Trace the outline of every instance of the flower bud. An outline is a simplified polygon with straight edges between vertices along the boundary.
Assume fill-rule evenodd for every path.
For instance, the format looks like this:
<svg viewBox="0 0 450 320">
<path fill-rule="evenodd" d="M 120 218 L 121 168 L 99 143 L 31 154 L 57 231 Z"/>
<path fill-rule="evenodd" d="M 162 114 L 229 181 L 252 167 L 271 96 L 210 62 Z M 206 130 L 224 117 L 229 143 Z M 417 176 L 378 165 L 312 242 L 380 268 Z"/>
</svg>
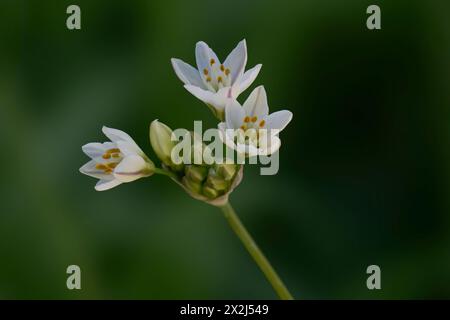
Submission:
<svg viewBox="0 0 450 320">
<path fill-rule="evenodd" d="M 183 166 L 181 165 L 175 165 L 172 161 L 171 156 L 171 152 L 174 146 L 175 146 L 175 142 L 171 140 L 172 130 L 166 125 L 162 123 L 155 119 L 150 126 L 150 141 L 153 149 L 155 153 L 162 162 L 166 165 L 177 171 L 181 170 Z"/>
<path fill-rule="evenodd" d="M 229 185 L 229 183 L 222 178 L 217 176 L 209 175 L 206 182 L 206 185 L 209 186 L 218 191 L 223 191 L 227 189 Z"/>
<path fill-rule="evenodd" d="M 228 181 L 232 179 L 234 176 L 236 172 L 236 165 L 234 164 L 221 164 L 216 166 L 216 170 L 217 174 L 223 178 Z"/>
<path fill-rule="evenodd" d="M 196 199 L 217 206 L 221 206 L 226 203 L 231 192 L 239 185 L 242 180 L 243 174 L 243 166 L 236 166 L 238 170 L 235 173 L 231 180 L 226 181 L 223 177 L 219 176 L 214 167 L 210 166 L 193 166 L 186 166 L 185 175 L 181 177 L 177 177 L 171 178 L 177 183 L 182 186 L 185 191 L 191 196 Z M 203 177 L 203 168 L 207 169 L 207 177 L 201 181 L 197 181 Z"/>
<path fill-rule="evenodd" d="M 191 180 L 198 182 L 202 182 L 206 179 L 208 171 L 209 170 L 205 167 L 196 165 L 187 165 L 185 169 L 186 176 Z"/>
<path fill-rule="evenodd" d="M 210 187 L 206 186 L 203 189 L 203 194 L 210 199 L 214 199 L 218 197 L 219 193 L 214 189 Z"/>
<path fill-rule="evenodd" d="M 196 194 L 200 194 L 202 189 L 202 187 L 201 183 L 194 181 L 184 176 L 181 181 L 184 186 L 192 192 Z"/>
</svg>

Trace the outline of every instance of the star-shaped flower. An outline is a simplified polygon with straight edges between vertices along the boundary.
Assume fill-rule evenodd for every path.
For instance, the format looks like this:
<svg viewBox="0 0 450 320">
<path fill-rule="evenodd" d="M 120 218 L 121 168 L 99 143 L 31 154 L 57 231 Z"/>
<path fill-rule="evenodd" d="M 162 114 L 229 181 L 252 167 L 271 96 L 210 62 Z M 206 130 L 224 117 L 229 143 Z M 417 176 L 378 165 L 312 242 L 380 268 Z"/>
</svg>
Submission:
<svg viewBox="0 0 450 320">
<path fill-rule="evenodd" d="M 253 83 L 263 65 L 259 64 L 244 73 L 247 61 L 247 52 L 246 41 L 242 40 L 228 56 L 222 64 L 214 52 L 206 43 L 201 41 L 197 43 L 195 52 L 196 56 L 197 69 L 179 59 L 173 58 L 171 59 L 174 70 L 189 92 L 208 105 L 216 117 L 223 120 L 225 106 L 229 97 L 236 98 Z"/>
<path fill-rule="evenodd" d="M 218 124 L 221 135 L 220 136 L 222 140 L 226 145 L 240 153 L 250 157 L 258 155 L 269 155 L 275 152 L 280 148 L 281 144 L 278 134 L 285 128 L 292 118 L 292 114 L 289 110 L 284 110 L 269 114 L 269 110 L 266 93 L 263 86 L 256 87 L 242 106 L 234 99 L 229 99 L 225 112 L 225 121 Z"/>
<path fill-rule="evenodd" d="M 94 188 L 98 191 L 102 191 L 110 189 L 122 183 L 130 182 L 153 174 L 155 167 L 153 163 L 144 153 L 129 135 L 122 131 L 103 126 L 102 132 L 112 141 L 101 143 L 88 143 L 82 147 L 83 152 L 93 159 L 80 168 L 79 172 L 100 179 Z"/>
</svg>

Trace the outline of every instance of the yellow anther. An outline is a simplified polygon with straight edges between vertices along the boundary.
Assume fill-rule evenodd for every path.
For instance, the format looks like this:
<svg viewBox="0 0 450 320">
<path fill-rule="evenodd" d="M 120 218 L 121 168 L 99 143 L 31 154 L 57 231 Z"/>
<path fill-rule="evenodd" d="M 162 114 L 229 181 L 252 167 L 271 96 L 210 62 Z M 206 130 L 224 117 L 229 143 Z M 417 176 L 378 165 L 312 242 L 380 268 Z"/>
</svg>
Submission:
<svg viewBox="0 0 450 320">
<path fill-rule="evenodd" d="M 223 81 L 221 80 L 223 80 L 221 76 L 220 75 L 217 79 L 217 80 L 219 83 Z"/>
<path fill-rule="evenodd" d="M 103 159 L 110 159 L 111 158 L 111 154 L 109 153 L 104 153 L 102 156 Z"/>
<path fill-rule="evenodd" d="M 108 169 L 103 170 L 106 172 L 104 173 L 112 173 L 113 171 L 113 170 L 108 168 Z"/>
<path fill-rule="evenodd" d="M 209 75 L 207 78 L 206 76 L 206 81 L 209 82 L 211 82 L 211 78 Z"/>
<path fill-rule="evenodd" d="M 116 148 L 112 148 L 114 149 L 110 149 L 105 152 L 109 153 L 120 153 L 120 149 Z"/>
<path fill-rule="evenodd" d="M 210 59 L 210 64 L 211 66 L 214 65 L 215 61 L 214 59 Z"/>
<path fill-rule="evenodd" d="M 264 127 L 265 123 L 265 120 L 261 120 L 261 122 L 259 124 L 260 127 Z"/>
<path fill-rule="evenodd" d="M 247 126 L 245 125 L 243 125 L 239 128 L 245 131 L 247 128 Z"/>
<path fill-rule="evenodd" d="M 225 67 L 223 65 L 223 63 L 220 67 L 220 69 L 223 73 L 225 69 Z"/>
<path fill-rule="evenodd" d="M 115 158 L 119 158 L 120 156 L 120 154 L 116 153 L 112 154 L 112 157 Z"/>
<path fill-rule="evenodd" d="M 257 120 L 257 116 L 255 116 L 251 118 L 251 122 L 255 123 Z"/>
<path fill-rule="evenodd" d="M 231 72 L 230 69 L 226 68 L 228 69 L 225 69 L 225 75 L 227 75 L 227 77 L 230 73 Z"/>
<path fill-rule="evenodd" d="M 203 71 L 204 75 L 208 75 L 209 72 L 207 68 L 206 67 Z"/>
<path fill-rule="evenodd" d="M 250 118 L 251 117 L 247 116 L 244 118 L 244 122 L 246 123 L 250 122 Z"/>
<path fill-rule="evenodd" d="M 97 163 L 99 164 L 96 164 L 95 168 L 99 170 L 104 170 L 108 168 L 103 164 Z"/>
</svg>

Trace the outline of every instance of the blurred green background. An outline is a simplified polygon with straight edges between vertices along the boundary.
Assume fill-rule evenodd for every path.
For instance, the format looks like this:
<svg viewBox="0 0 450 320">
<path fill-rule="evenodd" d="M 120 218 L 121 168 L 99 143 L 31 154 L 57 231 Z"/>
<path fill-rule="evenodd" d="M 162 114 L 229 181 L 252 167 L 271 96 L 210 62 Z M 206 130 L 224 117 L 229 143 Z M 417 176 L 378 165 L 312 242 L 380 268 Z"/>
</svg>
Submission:
<svg viewBox="0 0 450 320">
<path fill-rule="evenodd" d="M 1 148 L 0 217 L 0 298 L 51 298 L 74 299 L 127 298 L 148 299 L 271 299 L 277 297 L 216 208 L 194 200 L 163 176 L 154 176 L 101 193 L 93 191 L 96 180 L 80 174 L 77 169 L 89 159 L 80 150 L 86 142 L 103 141 L 102 124 L 128 132 L 154 160 L 148 140 L 148 125 L 156 117 L 173 128 L 193 126 L 193 121 L 202 119 L 210 128 L 217 124 L 206 107 L 184 90 L 169 64 L 172 56 L 194 64 L 194 45 L 204 39 L 223 60 L 240 39 L 247 38 L 250 67 L 262 62 L 263 69 L 252 87 L 265 84 L 271 110 L 290 109 L 295 116 L 282 135 L 280 172 L 274 176 L 260 176 L 258 166 L 246 167 L 244 181 L 230 198 L 236 210 L 296 298 L 397 298 L 450 298 L 450 127 L 450 25 L 448 1 L 327 1 L 323 0 L 193 1 L 113 1 L 109 0 L 41 1 L 0 0 L 0 144 Z M 369 31 L 366 27 L 366 7 L 372 3 L 382 6 L 382 31 Z M 70 31 L 65 27 L 67 6 L 76 3 L 82 9 L 82 31 Z M 66 289 L 66 267 L 72 263 L 82 267 L 82 291 Z M 366 268 L 373 263 L 382 267 L 382 290 L 369 291 L 366 287 Z M 251 88 L 240 97 L 241 102 L 249 95 Z"/>
</svg>

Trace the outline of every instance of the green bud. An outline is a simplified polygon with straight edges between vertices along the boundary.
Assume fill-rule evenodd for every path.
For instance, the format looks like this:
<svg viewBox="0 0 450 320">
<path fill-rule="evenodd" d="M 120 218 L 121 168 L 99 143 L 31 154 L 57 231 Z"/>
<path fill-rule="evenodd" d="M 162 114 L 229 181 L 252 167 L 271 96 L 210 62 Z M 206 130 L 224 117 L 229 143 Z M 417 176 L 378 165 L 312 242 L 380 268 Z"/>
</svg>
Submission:
<svg viewBox="0 0 450 320">
<path fill-rule="evenodd" d="M 223 178 L 228 181 L 232 179 L 234 176 L 236 172 L 236 165 L 234 164 L 221 164 L 216 166 L 216 170 L 217 174 Z"/>
<path fill-rule="evenodd" d="M 207 186 L 209 186 L 213 188 L 218 191 L 223 191 L 227 189 L 229 185 L 229 183 L 222 178 L 217 176 L 209 175 L 206 182 Z"/>
<path fill-rule="evenodd" d="M 185 171 L 186 175 L 189 179 L 197 182 L 201 182 L 205 180 L 207 176 L 208 171 L 209 170 L 205 167 L 194 165 L 187 165 Z"/>
<path fill-rule="evenodd" d="M 150 141 L 153 149 L 156 154 L 161 161 L 167 165 L 169 165 L 172 163 L 171 158 L 171 152 L 174 146 L 173 140 L 172 142 L 171 139 L 172 130 L 168 126 L 162 123 L 155 119 L 150 126 Z"/>
<path fill-rule="evenodd" d="M 172 161 L 171 156 L 171 152 L 174 146 L 175 146 L 175 142 L 171 140 L 172 130 L 166 125 L 162 123 L 155 119 L 150 126 L 150 141 L 153 149 L 155 153 L 162 162 L 176 171 L 182 170 L 183 166 L 182 164 L 176 166 Z"/>
<path fill-rule="evenodd" d="M 203 189 L 203 194 L 207 197 L 211 199 L 215 199 L 220 194 L 216 190 L 210 187 L 206 186 Z"/>
<path fill-rule="evenodd" d="M 183 185 L 187 187 L 188 189 L 194 193 L 199 194 L 201 193 L 202 187 L 201 183 L 199 183 L 190 179 L 185 176 L 182 179 L 182 181 Z"/>
</svg>

